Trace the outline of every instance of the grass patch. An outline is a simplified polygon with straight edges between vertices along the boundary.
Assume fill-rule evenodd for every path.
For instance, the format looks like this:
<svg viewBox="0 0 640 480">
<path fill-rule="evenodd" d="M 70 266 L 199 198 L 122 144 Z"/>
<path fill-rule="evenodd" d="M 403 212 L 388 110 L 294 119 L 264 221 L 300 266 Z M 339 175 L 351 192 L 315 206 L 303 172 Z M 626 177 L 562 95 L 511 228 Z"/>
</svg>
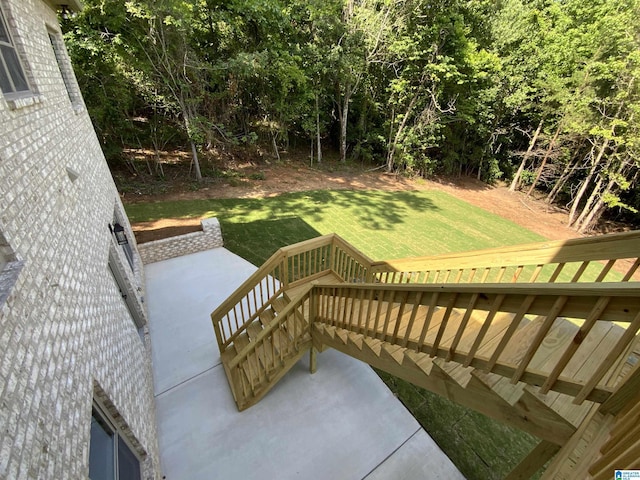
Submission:
<svg viewBox="0 0 640 480">
<path fill-rule="evenodd" d="M 511 222 L 438 191 L 397 192 L 340 190 L 293 193 L 262 199 L 222 199 L 136 204 L 125 206 L 131 222 L 153 221 L 163 218 L 186 218 L 217 217 L 221 224 L 226 247 L 256 265 L 262 264 L 274 251 L 283 246 L 334 231 L 375 260 L 435 254 L 486 248 L 545 240 L 540 236 L 522 228 Z M 469 480 L 503 478 L 538 441 L 520 430 L 512 429 L 383 372 L 377 372 Z"/>
<path fill-rule="evenodd" d="M 334 231 L 375 260 L 398 258 L 460 251 L 545 240 L 509 221 L 459 200 L 443 192 L 432 191 L 399 192 L 338 190 L 291 193 L 269 198 L 255 199 L 218 199 L 172 202 L 140 203 L 125 206 L 131 222 L 151 221 L 166 218 L 192 218 L 217 217 L 221 224 L 226 247 L 259 266 L 276 250 L 282 246 Z"/>
</svg>

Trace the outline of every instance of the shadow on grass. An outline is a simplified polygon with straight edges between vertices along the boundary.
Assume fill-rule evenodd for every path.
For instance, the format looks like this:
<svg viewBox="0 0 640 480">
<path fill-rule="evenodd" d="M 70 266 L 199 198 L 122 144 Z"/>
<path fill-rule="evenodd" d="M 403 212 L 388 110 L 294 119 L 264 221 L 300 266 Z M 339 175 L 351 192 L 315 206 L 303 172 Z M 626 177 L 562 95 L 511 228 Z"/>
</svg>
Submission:
<svg viewBox="0 0 640 480">
<path fill-rule="evenodd" d="M 220 223 L 226 248 L 257 266 L 261 265 L 278 249 L 288 245 L 320 236 L 321 234 L 299 217 L 290 217 L 272 220 L 261 220 L 245 223 L 238 223 L 223 219 Z"/>
<path fill-rule="evenodd" d="M 391 230 L 395 225 L 405 222 L 413 212 L 439 209 L 433 201 L 418 192 L 398 192 L 351 190 L 320 190 L 282 194 L 276 197 L 249 199 L 215 199 L 133 204 L 126 207 L 131 222 L 151 221 L 167 218 L 200 218 L 216 216 L 220 221 L 232 220 L 239 223 L 255 221 L 256 211 L 269 218 L 288 217 L 303 217 L 315 221 L 323 221 L 328 214 L 327 206 L 343 208 L 350 211 L 354 220 L 366 228 L 377 230 Z"/>
</svg>

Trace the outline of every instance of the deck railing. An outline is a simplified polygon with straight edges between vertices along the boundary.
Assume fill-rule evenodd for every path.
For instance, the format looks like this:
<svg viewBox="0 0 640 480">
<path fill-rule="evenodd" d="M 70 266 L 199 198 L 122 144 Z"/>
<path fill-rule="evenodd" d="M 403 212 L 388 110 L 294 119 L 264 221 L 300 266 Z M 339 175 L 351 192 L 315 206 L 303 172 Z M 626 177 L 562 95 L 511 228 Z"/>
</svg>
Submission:
<svg viewBox="0 0 640 480">
<path fill-rule="evenodd" d="M 288 289 L 320 277 L 325 274 L 331 272 L 348 281 L 364 282 L 372 278 L 370 268 L 372 261 L 334 233 L 281 248 L 276 252 L 228 298 L 211 314 L 213 324 L 220 352 L 224 352 L 238 336 L 280 297 Z"/>
<path fill-rule="evenodd" d="M 235 356 L 228 366 L 240 380 L 240 391 L 236 391 L 236 396 L 240 398 L 240 404 L 251 395 L 255 395 L 258 388 L 263 388 L 265 384 L 282 372 L 281 367 L 285 361 L 301 351 L 309 348 L 311 344 L 310 327 L 310 291 L 313 286 L 309 285 L 304 290 L 297 298 L 286 306 L 269 325 L 265 326 L 256 337 Z"/>
<path fill-rule="evenodd" d="M 306 241 L 280 249 L 211 315 L 221 353 L 268 310 L 273 314 L 275 301 L 293 288 L 302 286 L 331 273 L 345 283 L 338 285 L 319 285 L 307 290 L 302 305 L 296 300 L 276 315 L 276 322 L 268 325 L 246 346 L 236 349 L 237 356 L 230 364 L 246 373 L 252 368 L 261 369 L 246 377 L 243 389 L 255 389 L 255 382 L 271 376 L 269 361 L 278 358 L 272 355 L 250 365 L 260 349 L 266 354 L 268 345 L 280 352 L 271 342 L 291 317 L 310 313 L 298 310 L 316 304 L 319 320 L 469 366 L 473 366 L 511 378 L 513 383 L 520 381 L 539 386 L 542 393 L 553 390 L 574 396 L 578 404 L 586 399 L 601 402 L 610 396 L 611 390 L 606 381 L 610 371 L 636 337 L 640 324 L 640 305 L 637 293 L 637 272 L 640 265 L 640 231 L 601 237 L 542 243 L 431 257 L 374 262 L 334 234 Z M 616 322 L 624 332 L 610 345 L 599 345 L 602 361 L 587 374 L 574 372 L 578 357 L 583 356 L 592 334 L 605 322 Z M 540 348 L 549 341 L 556 320 L 561 317 L 577 325 L 574 337 L 565 350 L 539 367 Z M 512 344 L 521 322 L 534 321 L 537 329 L 521 352 Z M 496 334 L 494 319 L 505 314 L 512 315 L 508 327 Z M 474 337 L 470 339 L 468 325 L 472 318 L 478 327 Z M 443 315 L 434 329 L 429 330 L 436 310 Z M 453 311 L 462 318 L 456 327 L 450 319 Z M 516 353 L 507 358 L 504 353 L 515 349 Z M 304 336 L 308 332 L 301 329 L 294 331 Z M 297 342 L 289 329 L 290 342 Z"/>
<path fill-rule="evenodd" d="M 373 273 L 381 283 L 517 283 L 592 282 L 639 280 L 637 273 L 640 263 L 640 231 L 604 236 L 545 242 L 442 255 L 375 262 L 371 265 Z"/>
<path fill-rule="evenodd" d="M 552 390 L 574 396 L 578 404 L 586 399 L 603 403 L 613 390 L 602 382 L 640 330 L 640 299 L 636 285 L 628 284 L 583 283 L 570 285 L 490 284 L 440 285 L 399 285 L 395 284 L 319 285 L 312 289 L 318 309 L 316 321 L 342 328 L 403 347 L 511 378 L 512 383 L 523 382 L 541 387 L 541 394 Z M 558 334 L 551 329 L 560 316 L 578 324 L 574 337 L 565 350 L 549 355 L 544 346 Z M 599 322 L 619 322 L 625 329 L 605 352 L 601 351 L 601 331 L 593 343 L 589 336 Z M 524 318 L 525 323 L 537 318 L 536 329 L 529 332 L 526 343 L 514 336 Z M 509 314 L 508 324 L 503 323 L 495 330 L 496 317 Z M 591 354 L 590 371 L 577 372 Z M 534 367 L 530 363 L 539 352 L 542 356 L 543 369 L 539 356 Z M 469 329 L 469 321 L 477 323 Z"/>
</svg>

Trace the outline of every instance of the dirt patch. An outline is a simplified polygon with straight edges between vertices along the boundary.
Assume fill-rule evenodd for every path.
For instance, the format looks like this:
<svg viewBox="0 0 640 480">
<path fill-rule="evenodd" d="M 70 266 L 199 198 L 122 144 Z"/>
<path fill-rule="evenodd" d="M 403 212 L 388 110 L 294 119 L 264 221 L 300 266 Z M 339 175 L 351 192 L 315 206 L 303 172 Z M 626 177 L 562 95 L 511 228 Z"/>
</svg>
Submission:
<svg viewBox="0 0 640 480">
<path fill-rule="evenodd" d="M 275 196 L 283 193 L 323 189 L 344 189 L 400 191 L 423 190 L 442 190 L 460 199 L 510 220 L 549 239 L 565 239 L 579 237 L 578 233 L 567 227 L 567 212 L 521 192 L 509 192 L 506 185 L 490 186 L 471 178 L 440 179 L 433 180 L 413 179 L 360 168 L 349 168 L 339 165 L 314 168 L 295 162 L 255 165 L 249 162 L 243 165 L 236 165 L 235 171 L 237 176 L 225 179 L 206 180 L 202 185 L 195 186 L 191 183 L 174 182 L 162 193 L 125 192 L 121 197 L 127 203 L 223 198 L 254 198 Z M 199 219 L 164 219 L 154 222 L 139 223 L 134 225 L 137 241 L 144 242 L 199 230 Z"/>
</svg>

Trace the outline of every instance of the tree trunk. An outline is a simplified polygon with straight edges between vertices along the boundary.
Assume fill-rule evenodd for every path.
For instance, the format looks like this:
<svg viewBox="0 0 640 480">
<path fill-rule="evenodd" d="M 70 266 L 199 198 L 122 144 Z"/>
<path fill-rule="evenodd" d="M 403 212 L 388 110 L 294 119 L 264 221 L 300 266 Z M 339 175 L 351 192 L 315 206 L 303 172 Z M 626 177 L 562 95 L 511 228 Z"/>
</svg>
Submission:
<svg viewBox="0 0 640 480">
<path fill-rule="evenodd" d="M 320 164 L 322 163 L 322 157 L 321 138 L 320 119 L 319 104 L 319 100 L 317 92 L 315 96 L 316 120 L 316 128 L 317 150 L 317 163 Z"/>
<path fill-rule="evenodd" d="M 189 140 L 192 153 L 192 164 L 194 168 L 195 172 L 196 180 L 201 183 L 202 178 L 196 145 L 191 136 L 190 119 L 190 115 L 186 111 L 183 115 L 185 127 Z"/>
<path fill-rule="evenodd" d="M 277 132 L 272 132 L 271 138 L 272 136 L 272 144 L 274 151 L 275 156 L 278 162 L 282 161 L 280 156 L 276 138 L 277 136 Z"/>
<path fill-rule="evenodd" d="M 604 152 L 608 146 L 610 140 L 605 140 L 601 147 L 596 159 L 593 162 L 593 164 L 587 176 L 584 180 L 579 189 L 574 200 L 569 214 L 568 225 L 570 226 L 573 224 L 577 210 L 579 206 L 581 199 L 589 185 L 598 166 L 602 159 Z"/>
<path fill-rule="evenodd" d="M 314 154 L 314 140 L 315 139 L 311 138 L 310 147 L 310 164 L 311 168 L 313 166 Z"/>
<path fill-rule="evenodd" d="M 387 172 L 391 173 L 394 166 L 394 159 L 395 151 L 402 137 L 404 129 L 412 111 L 419 97 L 419 95 L 426 80 L 426 75 L 423 76 L 416 92 L 413 96 L 404 114 L 401 122 L 392 141 L 389 142 L 387 157 Z M 390 140 L 392 136 L 390 131 Z"/>
<path fill-rule="evenodd" d="M 578 156 L 580 153 L 585 142 L 584 137 L 578 146 L 575 150 L 576 153 L 570 158 L 563 172 L 558 179 L 551 191 L 545 199 L 545 202 L 549 204 L 553 203 L 564 186 L 574 173 L 580 163 Z M 587 162 L 582 163 L 586 166 Z"/>
<path fill-rule="evenodd" d="M 576 218 L 573 227 L 577 230 L 579 230 L 582 224 L 584 219 L 594 204 L 600 198 L 601 194 L 601 188 L 604 180 L 601 174 L 598 174 L 598 179 L 581 212 L 577 219 Z"/>
<path fill-rule="evenodd" d="M 595 189 L 578 219 L 576 221 L 574 226 L 578 232 L 583 233 L 594 224 L 598 221 L 605 207 L 603 197 L 612 191 L 616 183 L 615 176 L 611 177 L 605 188 L 601 191 L 601 187 L 604 180 L 603 172 L 601 172 Z M 627 164 L 626 161 L 622 161 L 615 174 L 619 176 Z M 614 152 L 609 158 L 608 162 L 603 171 L 607 171 L 613 160 Z"/>
<path fill-rule="evenodd" d="M 552 151 L 561 129 L 561 123 L 557 129 L 555 134 L 549 145 L 541 164 L 537 171 L 536 176 L 532 184 L 527 192 L 527 196 L 530 196 L 534 189 L 538 181 L 541 176 L 547 161 Z"/>
<path fill-rule="evenodd" d="M 192 160 L 195 172 L 196 179 L 199 183 L 200 182 L 202 181 L 202 177 L 200 167 L 197 150 L 195 142 L 191 139 L 190 142 L 192 153 Z"/>
<path fill-rule="evenodd" d="M 344 98 L 343 96 L 341 108 L 339 108 L 340 136 L 340 162 L 346 162 L 347 138 L 347 127 L 349 108 L 349 103 L 351 95 L 351 86 L 348 84 L 345 88 Z"/>
<path fill-rule="evenodd" d="M 523 171 L 536 143 L 542 128 L 544 119 L 541 119 L 539 124 L 530 142 L 528 149 L 524 155 L 519 167 L 509 187 L 509 191 L 515 191 L 520 185 L 520 178 Z"/>
</svg>

